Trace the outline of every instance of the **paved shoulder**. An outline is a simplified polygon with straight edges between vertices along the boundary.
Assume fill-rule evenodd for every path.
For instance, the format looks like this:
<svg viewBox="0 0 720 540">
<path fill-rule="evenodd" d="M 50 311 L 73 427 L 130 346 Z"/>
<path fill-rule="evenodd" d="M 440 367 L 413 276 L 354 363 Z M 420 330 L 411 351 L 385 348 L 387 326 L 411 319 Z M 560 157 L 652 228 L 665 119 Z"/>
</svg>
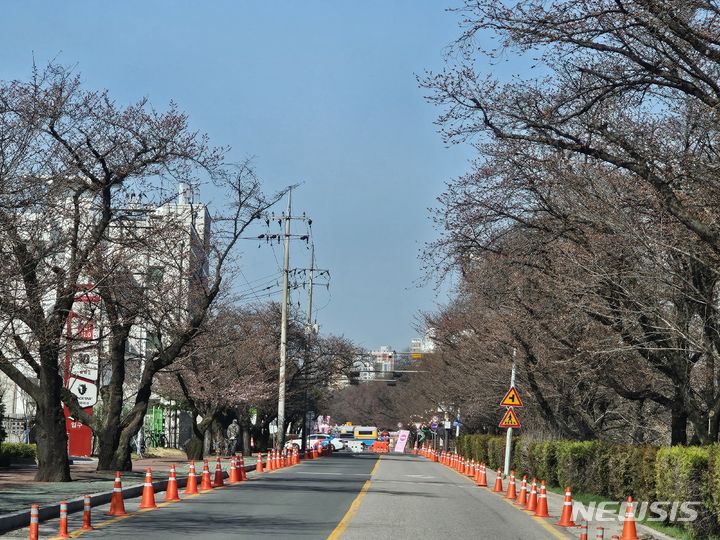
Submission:
<svg viewBox="0 0 720 540">
<path fill-rule="evenodd" d="M 502 540 L 528 539 L 545 540 L 568 538 L 563 533 L 553 530 L 521 510 L 515 508 L 508 502 L 484 489 L 476 487 L 470 480 L 443 466 L 415 456 L 390 454 L 382 457 L 367 492 L 341 538 L 345 540 L 386 539 L 392 540 L 435 538 L 471 539 L 484 538 Z"/>
</svg>

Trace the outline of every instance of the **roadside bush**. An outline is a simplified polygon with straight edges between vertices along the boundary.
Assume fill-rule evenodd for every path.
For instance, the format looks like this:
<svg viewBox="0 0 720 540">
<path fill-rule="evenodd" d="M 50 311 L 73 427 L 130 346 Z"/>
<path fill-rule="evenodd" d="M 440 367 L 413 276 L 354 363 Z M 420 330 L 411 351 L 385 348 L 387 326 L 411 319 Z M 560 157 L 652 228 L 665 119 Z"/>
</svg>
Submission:
<svg viewBox="0 0 720 540">
<path fill-rule="evenodd" d="M 581 492 L 591 492 L 600 493 L 599 486 L 594 482 L 598 477 L 591 473 L 598 468 L 602 469 L 595 461 L 596 457 L 602 456 L 601 445 L 598 441 L 577 442 L 571 441 L 558 441 L 555 445 L 556 475 L 557 484 L 561 487 L 571 486 L 574 491 Z"/>
<path fill-rule="evenodd" d="M 718 530 L 717 516 L 713 506 L 713 497 L 710 491 L 710 481 L 711 475 L 709 469 L 711 448 L 705 447 L 688 447 L 677 446 L 659 449 L 656 458 L 656 481 L 657 499 L 665 501 L 692 502 L 701 502 L 700 506 L 693 507 L 698 511 L 698 517 L 695 521 L 682 523 L 681 526 L 691 531 L 699 537 L 704 538 Z"/>
<path fill-rule="evenodd" d="M 19 460 L 26 459 L 36 459 L 36 444 L 14 443 L 0 443 L 0 466 L 7 466 Z"/>
</svg>

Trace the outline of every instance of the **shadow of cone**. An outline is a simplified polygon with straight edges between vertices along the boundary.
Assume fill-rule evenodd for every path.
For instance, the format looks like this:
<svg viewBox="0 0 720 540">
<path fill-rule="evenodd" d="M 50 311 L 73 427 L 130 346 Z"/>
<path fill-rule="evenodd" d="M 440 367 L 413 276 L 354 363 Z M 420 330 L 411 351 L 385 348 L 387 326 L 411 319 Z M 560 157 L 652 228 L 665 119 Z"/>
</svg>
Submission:
<svg viewBox="0 0 720 540">
<path fill-rule="evenodd" d="M 165 494 L 164 501 L 180 501 L 177 482 L 175 465 L 171 463 L 170 467 L 170 471 Z"/>
<path fill-rule="evenodd" d="M 89 495 L 84 495 L 83 510 L 83 524 L 80 530 L 87 531 L 95 530 L 91 523 L 91 499 Z"/>
<path fill-rule="evenodd" d="M 514 474 L 514 470 L 511 470 L 510 473 L 509 483 L 507 488 L 506 497 L 508 499 L 513 500 L 517 499 L 516 482 Z"/>
<path fill-rule="evenodd" d="M 199 493 L 198 488 L 197 482 L 197 478 L 195 466 L 195 462 L 191 461 L 186 485 L 184 493 L 186 495 L 195 495 Z"/>
<path fill-rule="evenodd" d="M 263 467 L 263 458 L 262 453 L 259 453 L 257 459 L 256 468 L 256 472 L 258 473 L 262 473 L 264 472 Z"/>
<path fill-rule="evenodd" d="M 215 475 L 214 473 L 213 487 L 219 487 L 224 486 L 224 481 L 222 468 L 221 461 L 221 457 L 218 457 L 216 462 Z"/>
<path fill-rule="evenodd" d="M 537 479 L 533 478 L 531 485 L 530 491 L 525 509 L 527 511 L 531 512 L 535 512 L 537 505 L 537 485 L 536 480 Z"/>
<path fill-rule="evenodd" d="M 550 517 L 548 512 L 547 497 L 545 482 L 544 479 L 541 483 L 538 495 L 537 502 L 537 506 L 536 510 L 534 514 L 535 517 Z"/>
<path fill-rule="evenodd" d="M 233 484 L 239 482 L 238 470 L 236 466 L 236 456 L 231 457 L 229 473 L 228 483 Z"/>
<path fill-rule="evenodd" d="M 498 493 L 502 493 L 503 491 L 502 475 L 501 470 L 502 469 L 498 468 L 496 473 L 496 477 L 495 484 L 493 490 L 493 492 Z"/>
<path fill-rule="evenodd" d="M 239 458 L 239 469 L 240 481 L 245 481 L 247 478 L 246 474 L 244 461 L 244 457 L 241 455 Z"/>
<path fill-rule="evenodd" d="M 587 523 L 584 519 L 580 525 L 581 531 L 579 539 L 580 540 L 589 540 L 588 535 L 588 527 Z"/>
<path fill-rule="evenodd" d="M 143 489 L 141 502 L 139 506 L 142 509 L 157 508 L 155 499 L 154 488 L 152 482 L 151 468 L 147 466 L 146 471 L 145 480 Z"/>
<path fill-rule="evenodd" d="M 121 480 L 119 471 L 117 471 L 114 483 L 113 491 L 111 499 L 110 508 L 106 515 L 117 516 L 127 515 L 124 505 Z"/>
<path fill-rule="evenodd" d="M 628 497 L 625 514 L 622 532 L 619 540 L 638 540 L 635 522 L 635 516 L 632 497 Z"/>
<path fill-rule="evenodd" d="M 516 504 L 521 506 L 525 506 L 527 502 L 527 477 L 525 474 L 522 479 L 520 488 L 518 496 L 515 502 Z"/>
<path fill-rule="evenodd" d="M 208 461 L 206 458 L 204 461 L 200 487 L 199 488 L 200 491 L 208 491 L 212 489 L 212 485 L 210 475 Z"/>
<path fill-rule="evenodd" d="M 67 502 L 63 501 L 60 504 L 60 509 L 59 530 L 58 535 L 54 538 L 72 538 L 68 533 L 68 523 Z"/>
<path fill-rule="evenodd" d="M 572 496 L 570 486 L 567 486 L 562 510 L 560 520 L 556 525 L 562 527 L 571 527 L 576 526 L 572 519 Z"/>
</svg>

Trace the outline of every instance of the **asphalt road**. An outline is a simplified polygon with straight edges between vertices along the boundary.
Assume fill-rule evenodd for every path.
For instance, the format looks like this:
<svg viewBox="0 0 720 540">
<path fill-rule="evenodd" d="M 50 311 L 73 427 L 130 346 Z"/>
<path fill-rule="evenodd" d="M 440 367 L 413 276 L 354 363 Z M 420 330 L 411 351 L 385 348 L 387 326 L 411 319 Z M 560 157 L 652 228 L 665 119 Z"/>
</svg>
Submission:
<svg viewBox="0 0 720 540">
<path fill-rule="evenodd" d="M 496 540 L 532 539 L 537 540 L 576 538 L 550 525 L 548 520 L 534 518 L 447 467 L 416 456 L 353 454 L 343 452 L 288 468 L 251 477 L 247 482 L 218 489 L 149 511 L 137 511 L 138 499 L 125 501 L 129 516 L 118 518 L 104 516 L 108 506 L 93 508 L 93 523 L 99 529 L 79 534 L 81 514 L 70 515 L 70 530 L 73 537 L 148 540 L 174 538 L 243 539 L 383 539 L 471 539 L 486 538 Z M 41 538 L 49 538 L 57 531 L 57 519 L 41 524 Z M 9 535 L 27 538 L 27 528 Z M 159 504 L 163 494 L 156 495 Z"/>
<path fill-rule="evenodd" d="M 574 536 L 551 526 L 552 521 L 532 517 L 487 489 L 479 488 L 469 479 L 446 467 L 415 456 L 390 454 L 383 456 L 374 474 L 370 485 L 355 514 L 340 537 L 344 540 L 389 539 L 397 540 L 412 539 L 449 539 L 541 540 L 577 538 L 577 530 Z"/>
</svg>

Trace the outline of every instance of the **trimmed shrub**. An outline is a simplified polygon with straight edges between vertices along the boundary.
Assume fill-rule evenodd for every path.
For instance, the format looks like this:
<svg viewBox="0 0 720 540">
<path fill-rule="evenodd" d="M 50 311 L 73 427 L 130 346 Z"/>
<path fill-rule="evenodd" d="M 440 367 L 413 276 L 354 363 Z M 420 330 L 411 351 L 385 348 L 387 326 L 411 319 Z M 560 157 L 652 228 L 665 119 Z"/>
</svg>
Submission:
<svg viewBox="0 0 720 540">
<path fill-rule="evenodd" d="M 0 466 L 7 466 L 19 460 L 32 459 L 36 459 L 36 444 L 14 443 L 0 443 Z"/>
<path fill-rule="evenodd" d="M 581 442 L 567 441 L 558 441 L 555 445 L 556 473 L 557 484 L 561 487 L 571 486 L 574 491 L 581 492 L 592 492 L 599 493 L 598 486 L 593 481 L 591 471 L 597 468 L 594 461 L 600 447 L 600 443 L 596 441 Z"/>
<path fill-rule="evenodd" d="M 710 447 L 691 447 L 676 446 L 667 448 L 662 448 L 657 452 L 656 461 L 656 482 L 657 498 L 664 501 L 697 502 L 702 504 L 693 508 L 699 513 L 696 521 L 679 524 L 701 538 L 705 538 L 718 530 L 717 515 L 714 511 L 709 481 L 711 476 L 709 472 L 710 454 Z"/>
</svg>

